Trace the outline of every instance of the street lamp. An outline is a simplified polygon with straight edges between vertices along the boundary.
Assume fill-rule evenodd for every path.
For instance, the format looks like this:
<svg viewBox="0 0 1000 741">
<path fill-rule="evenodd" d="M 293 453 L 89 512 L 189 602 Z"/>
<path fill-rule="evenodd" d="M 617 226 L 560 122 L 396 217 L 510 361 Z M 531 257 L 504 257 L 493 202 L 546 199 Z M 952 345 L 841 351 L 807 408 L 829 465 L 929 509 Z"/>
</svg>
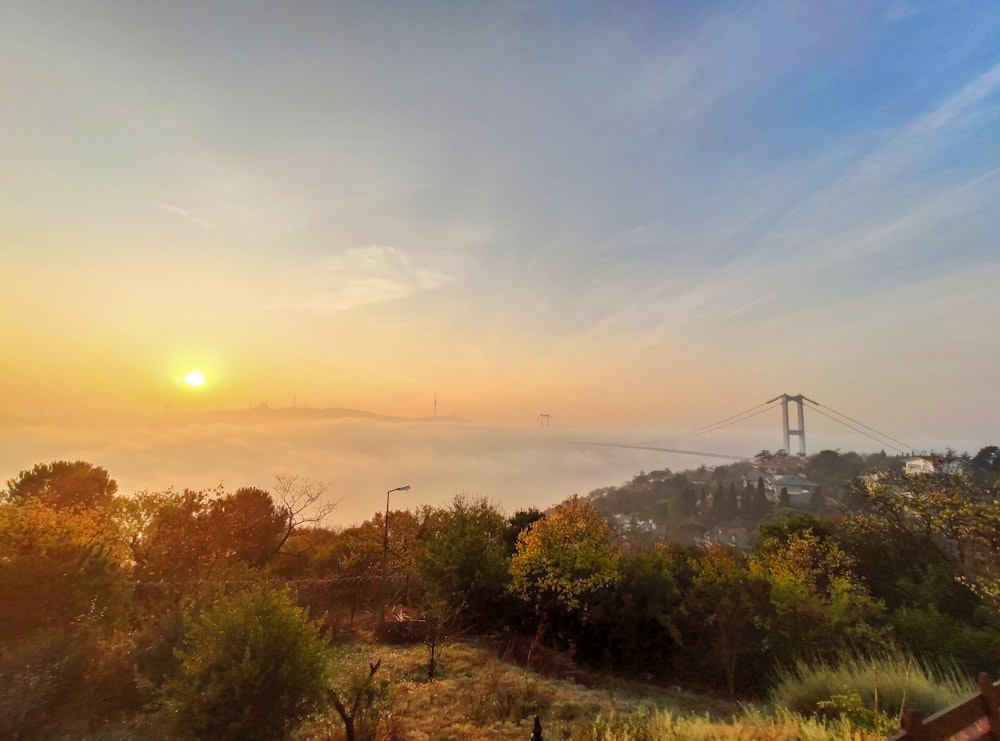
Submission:
<svg viewBox="0 0 1000 741">
<path fill-rule="evenodd" d="M 383 591 L 385 582 L 387 570 L 388 542 L 388 527 L 389 505 L 389 495 L 394 492 L 401 491 L 406 491 L 410 490 L 410 485 L 404 485 L 388 490 L 386 494 L 386 507 L 384 525 L 383 557 L 382 562 L 381 584 Z M 383 610 L 383 618 L 384 616 L 384 608 Z"/>
</svg>

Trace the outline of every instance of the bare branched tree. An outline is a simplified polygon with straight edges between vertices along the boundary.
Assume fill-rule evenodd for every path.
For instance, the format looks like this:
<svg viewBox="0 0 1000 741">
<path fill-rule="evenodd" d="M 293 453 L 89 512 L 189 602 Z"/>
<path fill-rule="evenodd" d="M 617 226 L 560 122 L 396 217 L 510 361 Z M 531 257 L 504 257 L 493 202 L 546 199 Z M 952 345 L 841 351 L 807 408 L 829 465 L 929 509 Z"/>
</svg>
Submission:
<svg viewBox="0 0 1000 741">
<path fill-rule="evenodd" d="M 284 529 L 275 546 L 274 553 L 279 553 L 293 533 L 304 526 L 320 524 L 336 507 L 342 499 L 330 500 L 326 497 L 328 487 L 326 483 L 316 481 L 296 475 L 287 475 L 275 474 L 276 482 L 271 492 L 275 507 L 282 512 L 284 519 Z"/>
</svg>

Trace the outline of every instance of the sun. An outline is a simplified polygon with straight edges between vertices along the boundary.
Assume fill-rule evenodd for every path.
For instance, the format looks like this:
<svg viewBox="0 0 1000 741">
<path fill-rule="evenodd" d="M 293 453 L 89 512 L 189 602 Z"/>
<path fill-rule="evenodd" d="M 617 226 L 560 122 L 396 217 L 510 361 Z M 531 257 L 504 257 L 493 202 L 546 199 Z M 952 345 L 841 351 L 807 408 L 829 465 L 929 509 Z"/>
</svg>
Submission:
<svg viewBox="0 0 1000 741">
<path fill-rule="evenodd" d="M 199 370 L 193 370 L 184 375 L 184 383 L 189 386 L 195 388 L 203 386 L 205 382 L 205 376 L 203 372 Z"/>
</svg>

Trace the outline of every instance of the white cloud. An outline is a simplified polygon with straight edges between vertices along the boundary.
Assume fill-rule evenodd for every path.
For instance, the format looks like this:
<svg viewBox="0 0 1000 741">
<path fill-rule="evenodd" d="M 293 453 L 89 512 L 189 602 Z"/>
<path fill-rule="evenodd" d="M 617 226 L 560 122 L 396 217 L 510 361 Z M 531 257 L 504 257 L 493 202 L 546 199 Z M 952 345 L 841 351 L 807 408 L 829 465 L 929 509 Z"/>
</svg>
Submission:
<svg viewBox="0 0 1000 741">
<path fill-rule="evenodd" d="M 414 265 L 405 253 L 396 247 L 385 245 L 372 245 L 364 247 L 352 248 L 343 253 L 326 257 L 320 261 L 317 272 L 311 278 L 314 293 L 311 297 L 293 303 L 289 307 L 332 312 L 339 312 L 366 305 L 402 299 L 419 292 L 434 290 L 454 280 L 454 276 L 429 267 Z"/>
</svg>

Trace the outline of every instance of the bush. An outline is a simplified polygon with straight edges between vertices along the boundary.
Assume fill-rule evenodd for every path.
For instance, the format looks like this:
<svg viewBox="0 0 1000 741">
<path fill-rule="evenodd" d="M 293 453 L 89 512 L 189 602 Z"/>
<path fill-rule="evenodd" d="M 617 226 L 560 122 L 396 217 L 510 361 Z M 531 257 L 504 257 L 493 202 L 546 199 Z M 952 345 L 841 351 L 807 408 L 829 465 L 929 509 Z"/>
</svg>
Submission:
<svg viewBox="0 0 1000 741">
<path fill-rule="evenodd" d="M 140 706 L 141 698 L 136 688 L 131 663 L 131 642 L 127 634 L 104 637 L 97 636 L 93 630 L 65 631 L 44 629 L 27 638 L 0 648 L 0 738 L 11 740 L 60 737 L 75 738 L 121 712 L 133 710 Z"/>
<path fill-rule="evenodd" d="M 887 717 L 893 724 L 903 708 L 919 710 L 925 716 L 968 698 L 977 693 L 979 689 L 971 679 L 964 678 L 957 669 L 931 666 L 900 655 L 884 655 L 871 658 L 843 654 L 835 663 L 798 661 L 792 668 L 780 671 L 771 697 L 775 703 L 801 715 L 829 718 L 844 717 L 861 726 L 876 730 Z"/>
<path fill-rule="evenodd" d="M 186 737 L 242 740 L 284 738 L 297 724 L 324 704 L 327 686 L 328 647 L 302 609 L 297 607 L 287 590 L 258 585 L 221 597 L 194 621 L 179 652 L 179 672 L 163 686 L 164 710 L 171 713 L 178 733 Z"/>
</svg>

